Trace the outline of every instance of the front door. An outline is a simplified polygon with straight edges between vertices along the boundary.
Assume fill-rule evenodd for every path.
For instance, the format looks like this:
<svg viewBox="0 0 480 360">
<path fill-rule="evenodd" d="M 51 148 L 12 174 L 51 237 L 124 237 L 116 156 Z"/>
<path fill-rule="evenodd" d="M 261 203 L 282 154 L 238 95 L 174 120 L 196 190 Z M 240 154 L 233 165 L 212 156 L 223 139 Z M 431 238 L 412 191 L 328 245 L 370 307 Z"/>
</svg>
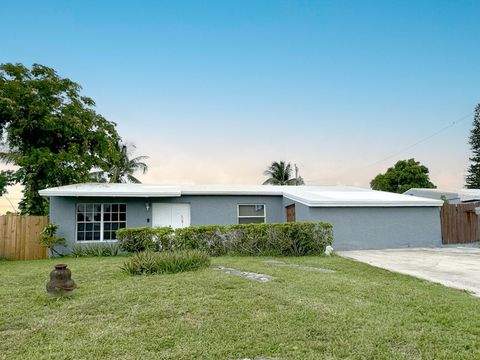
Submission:
<svg viewBox="0 0 480 360">
<path fill-rule="evenodd" d="M 180 203 L 152 203 L 152 227 L 164 227 L 181 228 L 190 226 L 190 204 Z"/>
</svg>

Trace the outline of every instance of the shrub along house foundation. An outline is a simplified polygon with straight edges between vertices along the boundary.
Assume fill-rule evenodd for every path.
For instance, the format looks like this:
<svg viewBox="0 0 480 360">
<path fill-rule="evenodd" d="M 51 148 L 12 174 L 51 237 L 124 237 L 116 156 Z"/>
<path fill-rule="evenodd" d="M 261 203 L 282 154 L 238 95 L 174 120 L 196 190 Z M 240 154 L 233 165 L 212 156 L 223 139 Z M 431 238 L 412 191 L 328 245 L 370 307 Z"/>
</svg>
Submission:
<svg viewBox="0 0 480 360">
<path fill-rule="evenodd" d="M 441 245 L 440 210 L 443 201 L 350 187 L 306 186 L 167 186 L 140 184 L 107 184 L 85 183 L 52 188 L 40 191 L 41 195 L 50 199 L 50 222 L 59 225 L 58 235 L 66 238 L 70 248 L 74 245 L 111 242 L 116 240 L 116 230 L 127 227 L 148 227 L 169 226 L 177 228 L 199 225 L 222 225 L 256 223 L 280 223 L 288 221 L 323 221 L 333 225 L 335 250 L 396 248 L 409 247 L 432 247 Z"/>
</svg>

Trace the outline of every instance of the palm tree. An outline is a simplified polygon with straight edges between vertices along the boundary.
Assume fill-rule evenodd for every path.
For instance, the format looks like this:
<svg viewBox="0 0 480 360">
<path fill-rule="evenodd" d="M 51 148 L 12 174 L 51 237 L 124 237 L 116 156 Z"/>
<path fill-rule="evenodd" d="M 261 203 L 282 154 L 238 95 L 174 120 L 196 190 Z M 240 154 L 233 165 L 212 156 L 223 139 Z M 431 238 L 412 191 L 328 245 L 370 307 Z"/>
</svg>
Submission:
<svg viewBox="0 0 480 360">
<path fill-rule="evenodd" d="M 302 177 L 298 175 L 298 167 L 294 163 L 295 173 L 295 177 L 291 177 L 292 172 L 292 168 L 291 164 L 283 161 L 278 162 L 274 161 L 263 174 L 269 177 L 263 184 L 264 185 L 270 184 L 271 185 L 304 185 L 304 181 Z"/>
<path fill-rule="evenodd" d="M 1 162 L 7 165 L 17 165 L 17 161 L 20 157 L 20 152 L 16 151 L 11 151 L 7 148 L 6 147 L 2 147 L 2 151 L 0 151 L 0 162 Z"/>
<path fill-rule="evenodd" d="M 134 148 L 136 147 L 132 144 L 128 145 L 125 143 L 119 142 L 117 145 L 118 159 L 110 159 L 105 166 L 110 169 L 107 171 L 101 170 L 95 171 L 91 173 L 92 180 L 98 182 L 121 183 L 141 183 L 141 181 L 133 175 L 136 172 L 141 170 L 144 175 L 148 170 L 148 166 L 143 161 L 149 157 L 147 156 L 141 156 L 130 158 Z"/>
</svg>

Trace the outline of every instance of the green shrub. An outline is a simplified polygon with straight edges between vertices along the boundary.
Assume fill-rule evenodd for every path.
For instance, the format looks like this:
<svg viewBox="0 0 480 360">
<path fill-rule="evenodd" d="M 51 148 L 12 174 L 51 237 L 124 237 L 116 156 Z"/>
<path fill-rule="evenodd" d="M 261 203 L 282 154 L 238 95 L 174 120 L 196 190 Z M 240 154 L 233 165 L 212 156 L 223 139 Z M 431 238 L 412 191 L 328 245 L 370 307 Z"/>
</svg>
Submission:
<svg viewBox="0 0 480 360">
<path fill-rule="evenodd" d="M 84 248 L 83 246 L 75 245 L 71 248 L 70 256 L 77 258 L 80 257 L 85 256 L 84 253 Z"/>
<path fill-rule="evenodd" d="M 291 223 L 275 224 L 257 224 L 233 225 L 228 227 L 229 242 L 230 252 L 246 255 L 283 256 L 294 256 L 317 255 L 323 254 L 327 245 L 333 244 L 333 229 L 331 225 L 326 223 L 304 222 Z"/>
<path fill-rule="evenodd" d="M 165 227 L 161 228 L 157 227 L 154 228 L 145 227 L 141 228 L 125 228 L 117 230 L 116 236 L 121 249 L 128 252 L 140 252 L 148 250 L 159 251 L 172 250 L 174 247 L 173 238 L 174 230 L 169 227 Z"/>
<path fill-rule="evenodd" d="M 55 246 L 67 246 L 65 238 L 60 237 L 56 235 L 59 226 L 51 223 L 46 225 L 42 230 L 39 240 L 40 244 L 45 247 L 49 250 L 50 255 L 57 255 L 62 256 L 62 254 L 55 250 Z"/>
<path fill-rule="evenodd" d="M 196 249 L 208 252 L 212 256 L 219 256 L 227 254 L 229 250 L 228 247 L 228 238 L 225 226 L 213 225 L 207 226 L 199 226 L 175 229 L 174 240 L 177 245 L 178 246 L 183 249 Z"/>
<path fill-rule="evenodd" d="M 170 228 L 152 228 L 122 229 L 117 232 L 117 236 L 122 249 L 129 252 L 136 252 L 148 250 L 156 251 L 185 250 L 193 249 L 207 252 L 210 256 L 219 256 L 228 254 L 296 256 L 309 255 L 319 255 L 324 253 L 327 245 L 333 245 L 333 230 L 331 225 L 323 222 L 291 222 L 293 223 L 269 224 L 252 224 L 221 226 L 217 225 L 182 228 L 174 230 Z"/>
<path fill-rule="evenodd" d="M 126 261 L 122 267 L 123 271 L 131 275 L 168 274 L 195 270 L 209 266 L 210 260 L 207 253 L 197 250 L 184 250 L 182 251 L 173 251 L 157 252 L 147 251 L 135 253 Z"/>
<path fill-rule="evenodd" d="M 71 251 L 70 256 L 75 257 L 99 257 L 118 256 L 120 252 L 120 247 L 118 243 L 108 243 L 106 244 L 90 244 L 83 246 L 79 245 L 72 247 Z"/>
</svg>

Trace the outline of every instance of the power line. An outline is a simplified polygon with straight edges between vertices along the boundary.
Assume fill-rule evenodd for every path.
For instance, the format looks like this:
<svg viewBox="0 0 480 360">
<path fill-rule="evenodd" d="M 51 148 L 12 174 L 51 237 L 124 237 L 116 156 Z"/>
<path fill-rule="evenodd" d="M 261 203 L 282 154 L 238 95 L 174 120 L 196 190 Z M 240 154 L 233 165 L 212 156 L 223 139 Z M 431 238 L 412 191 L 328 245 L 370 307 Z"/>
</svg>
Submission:
<svg viewBox="0 0 480 360">
<path fill-rule="evenodd" d="M 365 166 L 358 167 L 352 170 L 346 171 L 335 177 L 337 178 L 341 177 L 346 174 L 351 172 L 361 170 L 375 165 L 381 163 L 394 157 L 422 143 L 427 141 L 436 136 L 442 133 L 452 127 L 462 122 L 471 117 L 475 113 L 473 111 L 466 115 L 465 115 L 458 119 L 453 121 L 447 125 L 431 134 L 395 152 L 390 155 L 372 163 Z"/>
<path fill-rule="evenodd" d="M 5 199 L 8 201 L 15 213 L 17 211 L 11 200 L 4 194 Z"/>
<path fill-rule="evenodd" d="M 364 168 L 369 167 L 390 159 L 416 146 L 426 141 L 427 141 L 443 132 L 456 125 L 462 122 L 474 114 L 474 112 L 472 112 L 452 122 L 448 125 L 438 130 L 432 134 L 421 139 L 388 156 L 368 165 L 364 167 L 361 168 Z"/>
</svg>

